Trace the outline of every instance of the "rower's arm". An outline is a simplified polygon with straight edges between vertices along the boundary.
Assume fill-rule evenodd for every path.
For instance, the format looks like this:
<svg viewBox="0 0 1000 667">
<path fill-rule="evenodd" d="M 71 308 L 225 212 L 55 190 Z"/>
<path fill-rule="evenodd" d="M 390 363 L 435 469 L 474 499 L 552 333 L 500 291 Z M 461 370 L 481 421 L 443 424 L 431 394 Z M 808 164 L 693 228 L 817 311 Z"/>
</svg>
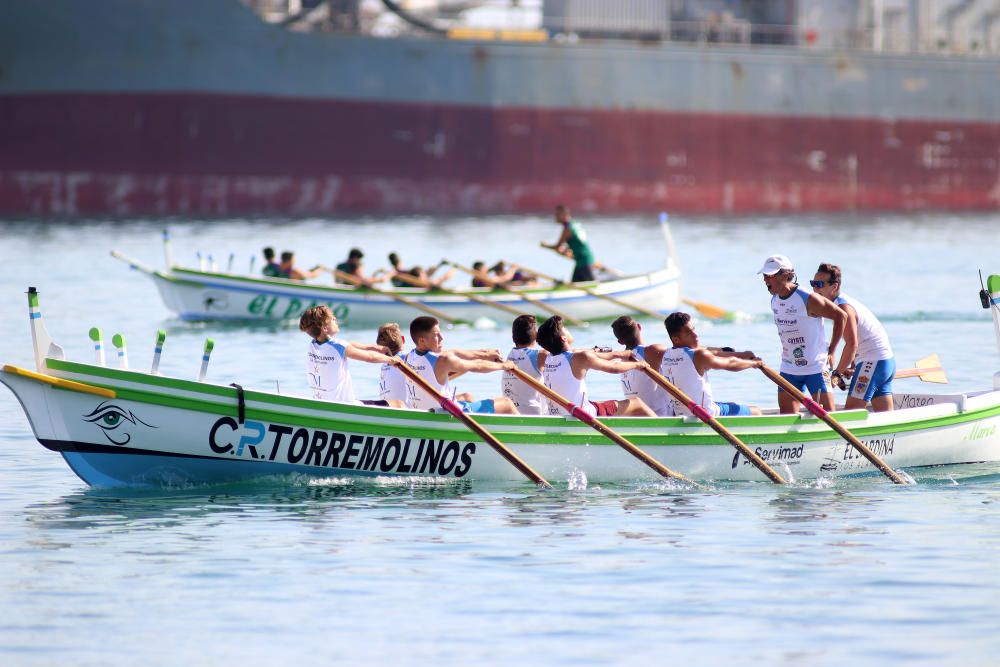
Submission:
<svg viewBox="0 0 1000 667">
<path fill-rule="evenodd" d="M 808 315 L 827 318 L 833 321 L 833 329 L 828 350 L 828 356 L 833 354 L 843 337 L 848 318 L 846 312 L 836 304 L 816 292 L 810 294 L 807 306 Z"/>
<path fill-rule="evenodd" d="M 733 354 L 720 355 L 713 353 L 709 348 L 699 348 L 695 351 L 693 361 L 698 372 L 703 375 L 708 370 L 715 369 L 731 371 L 740 371 L 752 368 L 759 368 L 763 366 L 763 361 L 759 359 L 745 359 Z"/>
<path fill-rule="evenodd" d="M 435 367 L 435 372 L 440 382 L 466 372 L 485 373 L 504 370 L 504 362 L 493 361 L 484 359 L 464 359 L 452 353 L 451 351 L 440 356 Z"/>
<path fill-rule="evenodd" d="M 585 350 L 574 354 L 571 361 L 573 373 L 579 380 L 585 376 L 586 371 L 590 369 L 613 374 L 620 374 L 628 371 L 646 366 L 645 362 L 612 360 L 604 359 L 600 354 Z"/>
<path fill-rule="evenodd" d="M 564 224 L 561 234 L 557 242 L 553 244 L 549 244 L 542 242 L 543 247 L 559 250 L 565 246 L 571 235 L 569 225 Z"/>
<path fill-rule="evenodd" d="M 395 357 L 388 356 L 379 352 L 372 350 L 363 349 L 357 346 L 353 343 L 349 343 L 345 348 L 345 356 L 349 358 L 370 363 L 395 363 Z"/>
<path fill-rule="evenodd" d="M 839 364 L 834 369 L 843 375 L 846 375 L 848 370 L 855 358 L 858 346 L 857 323 L 857 317 L 855 309 L 846 303 L 841 309 L 846 313 L 847 317 L 843 330 L 844 347 L 841 355 Z M 831 357 L 835 354 L 835 346 L 831 345 L 828 352 Z"/>
<path fill-rule="evenodd" d="M 498 349 L 454 349 L 449 351 L 450 354 L 460 359 L 467 360 L 479 360 L 502 361 L 502 357 Z"/>
</svg>

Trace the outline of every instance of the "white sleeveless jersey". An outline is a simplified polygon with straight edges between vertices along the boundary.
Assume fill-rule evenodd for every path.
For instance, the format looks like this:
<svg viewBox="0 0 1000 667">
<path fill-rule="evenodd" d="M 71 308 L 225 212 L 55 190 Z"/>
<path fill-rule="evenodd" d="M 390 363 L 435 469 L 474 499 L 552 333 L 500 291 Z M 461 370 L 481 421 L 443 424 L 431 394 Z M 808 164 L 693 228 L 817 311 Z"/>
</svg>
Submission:
<svg viewBox="0 0 1000 667">
<path fill-rule="evenodd" d="M 660 373 L 694 401 L 698 403 L 713 416 L 718 416 L 720 412 L 719 406 L 714 402 L 711 386 L 708 380 L 707 371 L 704 375 L 699 374 L 693 360 L 694 350 L 686 347 L 669 349 L 665 352 L 660 368 Z M 670 396 L 674 412 L 678 416 L 691 416 L 691 411 L 679 401 Z"/>
<path fill-rule="evenodd" d="M 675 415 L 670 395 L 652 380 L 640 369 L 632 369 L 620 375 L 624 395 L 627 399 L 637 395 L 657 416 L 671 416 Z M 645 360 L 645 346 L 639 345 L 633 351 L 639 359 Z"/>
<path fill-rule="evenodd" d="M 868 308 L 853 298 L 845 294 L 841 294 L 835 301 L 838 305 L 848 304 L 855 310 L 857 318 L 858 340 L 858 346 L 855 361 L 874 361 L 890 359 L 893 355 L 886 330 L 880 322 Z"/>
<path fill-rule="evenodd" d="M 346 344 L 335 339 L 330 339 L 323 343 L 319 343 L 314 340 L 310 342 L 307 357 L 307 376 L 314 399 L 351 403 L 356 402 L 354 394 L 352 381 L 345 352 Z"/>
<path fill-rule="evenodd" d="M 449 382 L 439 383 L 435 376 L 434 369 L 439 356 L 431 351 L 420 355 L 415 348 L 406 355 L 405 362 L 410 366 L 433 387 L 449 399 L 453 399 L 453 392 Z M 411 381 L 407 379 L 407 388 L 409 393 L 408 404 L 411 408 L 423 411 L 440 408 L 437 400 Z"/>
<path fill-rule="evenodd" d="M 570 401 L 592 416 L 596 415 L 596 410 L 589 400 L 587 392 L 586 381 L 578 379 L 574 376 L 571 367 L 571 360 L 573 353 L 568 351 L 557 355 L 549 354 L 545 361 L 542 372 L 544 384 Z M 549 401 L 548 414 L 553 415 L 566 415 L 569 413 L 556 403 Z"/>
<path fill-rule="evenodd" d="M 802 287 L 797 287 L 795 291 L 784 299 L 772 295 L 771 306 L 782 347 L 782 360 L 780 371 L 794 375 L 810 375 L 823 372 L 826 366 L 827 346 L 822 317 L 811 317 L 807 313 L 807 301 L 812 292 Z"/>
<path fill-rule="evenodd" d="M 548 413 L 548 400 L 538 392 L 509 371 L 504 371 L 502 377 L 502 394 L 514 403 L 521 415 L 539 415 Z M 514 362 L 519 369 L 527 373 L 536 379 L 541 379 L 541 373 L 538 367 L 538 360 L 539 350 L 530 348 L 512 348 L 506 359 Z"/>
<path fill-rule="evenodd" d="M 382 400 L 396 400 L 401 401 L 408 406 L 409 393 L 408 393 L 406 376 L 397 368 L 388 364 L 382 364 L 380 369 L 379 398 Z M 401 352 L 394 355 L 404 360 L 405 355 Z"/>
</svg>

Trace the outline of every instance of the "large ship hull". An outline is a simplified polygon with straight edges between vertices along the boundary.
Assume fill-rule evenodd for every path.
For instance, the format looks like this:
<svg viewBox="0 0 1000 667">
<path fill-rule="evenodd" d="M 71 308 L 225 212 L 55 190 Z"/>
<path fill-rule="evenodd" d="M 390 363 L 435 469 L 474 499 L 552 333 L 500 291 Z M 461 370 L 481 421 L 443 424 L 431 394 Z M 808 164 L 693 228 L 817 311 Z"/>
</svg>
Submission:
<svg viewBox="0 0 1000 667">
<path fill-rule="evenodd" d="M 506 212 L 547 210 L 557 199 L 593 211 L 661 210 L 724 213 L 837 210 L 1000 209 L 1000 62 L 993 60 L 808 51 L 789 48 L 701 48 L 680 45 L 524 44 L 296 33 L 265 24 L 235 0 L 206 3 L 158 0 L 53 1 L 44 3 L 3 3 L 0 14 L 0 215 L 178 215 L 305 214 L 347 212 Z"/>
</svg>

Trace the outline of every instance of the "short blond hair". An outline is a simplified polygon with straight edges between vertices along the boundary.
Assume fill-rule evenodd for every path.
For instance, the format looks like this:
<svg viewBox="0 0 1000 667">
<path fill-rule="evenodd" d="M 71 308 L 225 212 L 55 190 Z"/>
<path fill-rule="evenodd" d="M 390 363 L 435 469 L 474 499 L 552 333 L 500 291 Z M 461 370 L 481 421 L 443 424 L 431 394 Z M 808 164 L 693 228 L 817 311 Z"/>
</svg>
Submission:
<svg viewBox="0 0 1000 667">
<path fill-rule="evenodd" d="M 325 327 L 334 320 L 334 316 L 332 311 L 327 305 L 320 305 L 307 309 L 301 316 L 299 325 L 301 331 L 305 332 L 314 339 L 318 339 L 322 334 Z"/>
<path fill-rule="evenodd" d="M 391 354 L 397 354 L 402 348 L 404 342 L 402 333 L 398 323 L 387 323 L 378 328 L 376 343 L 385 347 L 389 350 Z"/>
</svg>

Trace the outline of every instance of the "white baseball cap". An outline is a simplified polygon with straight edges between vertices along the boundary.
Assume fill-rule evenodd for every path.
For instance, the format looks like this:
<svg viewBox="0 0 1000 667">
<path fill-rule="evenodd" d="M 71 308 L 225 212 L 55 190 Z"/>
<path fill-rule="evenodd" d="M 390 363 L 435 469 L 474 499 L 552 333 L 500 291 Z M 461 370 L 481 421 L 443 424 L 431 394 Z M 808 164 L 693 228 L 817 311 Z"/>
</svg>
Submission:
<svg viewBox="0 0 1000 667">
<path fill-rule="evenodd" d="M 793 266 L 790 260 L 785 255 L 775 255 L 767 258 L 761 269 L 756 273 L 767 275 L 773 275 L 782 270 L 793 271 Z"/>
</svg>

